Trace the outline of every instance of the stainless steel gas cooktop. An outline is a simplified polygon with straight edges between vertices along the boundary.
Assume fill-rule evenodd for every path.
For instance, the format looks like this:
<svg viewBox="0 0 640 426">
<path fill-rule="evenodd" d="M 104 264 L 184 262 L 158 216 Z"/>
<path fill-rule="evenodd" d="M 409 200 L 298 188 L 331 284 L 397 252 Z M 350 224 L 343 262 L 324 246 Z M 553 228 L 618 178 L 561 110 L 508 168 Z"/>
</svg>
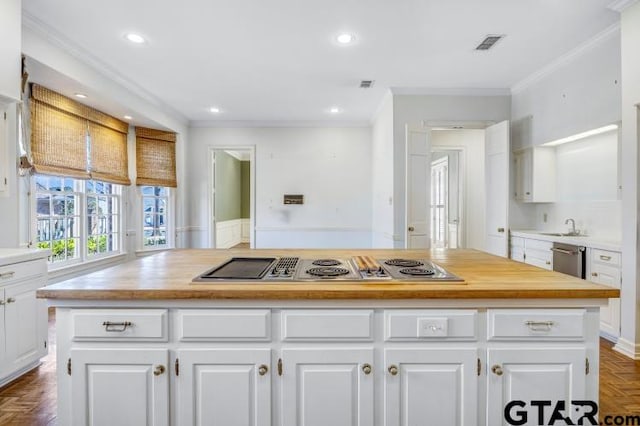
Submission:
<svg viewBox="0 0 640 426">
<path fill-rule="evenodd" d="M 302 259 L 295 257 L 234 257 L 196 277 L 192 282 L 199 283 L 228 283 L 254 280 L 264 282 L 351 281 L 370 281 L 387 282 L 400 281 L 420 283 L 451 283 L 464 284 L 464 280 L 449 272 L 440 266 L 426 259 L 375 259 L 369 256 L 357 256 L 348 259 L 340 258 Z"/>
</svg>

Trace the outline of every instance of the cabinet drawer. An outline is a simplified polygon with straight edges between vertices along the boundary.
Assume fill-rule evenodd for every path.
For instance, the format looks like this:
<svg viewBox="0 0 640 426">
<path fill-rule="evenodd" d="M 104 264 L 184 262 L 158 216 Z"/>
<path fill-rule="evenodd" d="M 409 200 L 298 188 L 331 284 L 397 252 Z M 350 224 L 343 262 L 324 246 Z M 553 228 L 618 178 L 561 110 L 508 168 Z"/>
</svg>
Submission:
<svg viewBox="0 0 640 426">
<path fill-rule="evenodd" d="M 554 340 L 558 339 L 565 340 L 583 340 L 585 335 L 585 311 L 580 309 L 518 310 L 501 309 L 488 311 L 488 340 Z"/>
<path fill-rule="evenodd" d="M 176 324 L 177 336 L 180 341 L 263 341 L 270 340 L 270 309 L 208 309 L 204 310 L 192 309 L 178 310 Z"/>
<path fill-rule="evenodd" d="M 163 309 L 110 309 L 100 310 L 94 309 L 88 310 L 76 309 L 71 312 L 72 335 L 74 341 L 97 341 L 118 340 L 141 341 L 168 341 L 168 330 L 167 310 Z"/>
<path fill-rule="evenodd" d="M 281 313 L 282 329 L 282 341 L 315 341 L 342 340 L 373 341 L 373 310 L 286 310 Z"/>
<path fill-rule="evenodd" d="M 448 340 L 477 340 L 477 312 L 470 310 L 453 311 L 449 310 L 387 310 L 384 314 L 384 341 L 410 341 L 443 339 Z"/>
<path fill-rule="evenodd" d="M 17 263 L 0 267 L 0 285 L 11 284 L 32 277 L 46 274 L 47 270 L 47 263 L 43 259 L 39 260 L 35 260 Z"/>
<path fill-rule="evenodd" d="M 598 249 L 591 249 L 591 261 L 594 263 L 598 263 L 611 266 L 621 267 L 621 254 L 618 252 L 607 251 Z"/>
<path fill-rule="evenodd" d="M 537 240 L 531 239 L 526 239 L 525 243 L 527 252 L 530 250 L 538 250 L 542 252 L 551 253 L 551 248 L 553 247 L 553 243 L 548 241 Z"/>
<path fill-rule="evenodd" d="M 520 248 L 524 249 L 525 244 L 524 243 L 524 239 L 521 237 L 510 237 L 510 243 L 512 248 Z"/>
</svg>

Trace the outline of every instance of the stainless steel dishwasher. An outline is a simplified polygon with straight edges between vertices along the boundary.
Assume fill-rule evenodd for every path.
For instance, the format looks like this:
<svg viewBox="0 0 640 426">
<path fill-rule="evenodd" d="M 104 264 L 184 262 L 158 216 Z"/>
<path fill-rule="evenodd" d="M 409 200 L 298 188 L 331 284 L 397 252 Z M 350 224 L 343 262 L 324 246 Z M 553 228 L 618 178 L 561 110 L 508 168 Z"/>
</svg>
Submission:
<svg viewBox="0 0 640 426">
<path fill-rule="evenodd" d="M 580 278 L 585 279 L 585 246 L 580 246 L 554 242 L 552 250 L 553 252 L 553 270 Z"/>
</svg>

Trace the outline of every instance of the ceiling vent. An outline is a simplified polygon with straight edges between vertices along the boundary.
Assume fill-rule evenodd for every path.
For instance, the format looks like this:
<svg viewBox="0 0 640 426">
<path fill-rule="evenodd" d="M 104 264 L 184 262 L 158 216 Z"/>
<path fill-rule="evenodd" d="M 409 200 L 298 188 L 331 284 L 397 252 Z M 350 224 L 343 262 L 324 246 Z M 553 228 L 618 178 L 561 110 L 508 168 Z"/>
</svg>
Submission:
<svg viewBox="0 0 640 426">
<path fill-rule="evenodd" d="M 486 51 L 490 49 L 500 40 L 506 36 L 503 35 L 488 35 L 476 48 L 475 50 L 484 51 Z"/>
<path fill-rule="evenodd" d="M 372 87 L 374 83 L 374 80 L 362 80 L 359 87 L 362 88 L 367 89 Z"/>
</svg>

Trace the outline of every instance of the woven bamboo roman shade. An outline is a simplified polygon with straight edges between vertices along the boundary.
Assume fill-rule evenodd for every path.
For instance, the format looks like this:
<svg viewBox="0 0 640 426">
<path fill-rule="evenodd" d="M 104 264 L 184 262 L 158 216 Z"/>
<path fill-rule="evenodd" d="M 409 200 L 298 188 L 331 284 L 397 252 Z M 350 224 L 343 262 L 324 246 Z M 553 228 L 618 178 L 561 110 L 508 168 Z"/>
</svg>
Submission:
<svg viewBox="0 0 640 426">
<path fill-rule="evenodd" d="M 31 148 L 33 157 L 34 169 L 36 173 L 59 175 L 85 179 L 89 178 L 87 159 L 87 121 L 79 113 L 79 109 L 76 102 L 40 86 L 33 84 L 30 102 L 32 135 L 31 136 Z"/>
<path fill-rule="evenodd" d="M 31 120 L 32 134 L 31 147 L 33 154 L 35 171 L 39 173 L 60 175 L 86 179 L 90 178 L 112 183 L 129 185 L 127 142 L 128 124 L 104 113 L 79 103 L 41 86 L 34 84 L 32 88 L 31 106 L 32 112 Z M 87 133 L 90 141 L 90 172 L 87 158 Z"/>
<path fill-rule="evenodd" d="M 147 185 L 156 186 L 177 187 L 176 172 L 176 157 L 175 153 L 176 133 L 146 128 L 136 127 L 136 164 L 137 174 L 136 185 Z"/>
</svg>

